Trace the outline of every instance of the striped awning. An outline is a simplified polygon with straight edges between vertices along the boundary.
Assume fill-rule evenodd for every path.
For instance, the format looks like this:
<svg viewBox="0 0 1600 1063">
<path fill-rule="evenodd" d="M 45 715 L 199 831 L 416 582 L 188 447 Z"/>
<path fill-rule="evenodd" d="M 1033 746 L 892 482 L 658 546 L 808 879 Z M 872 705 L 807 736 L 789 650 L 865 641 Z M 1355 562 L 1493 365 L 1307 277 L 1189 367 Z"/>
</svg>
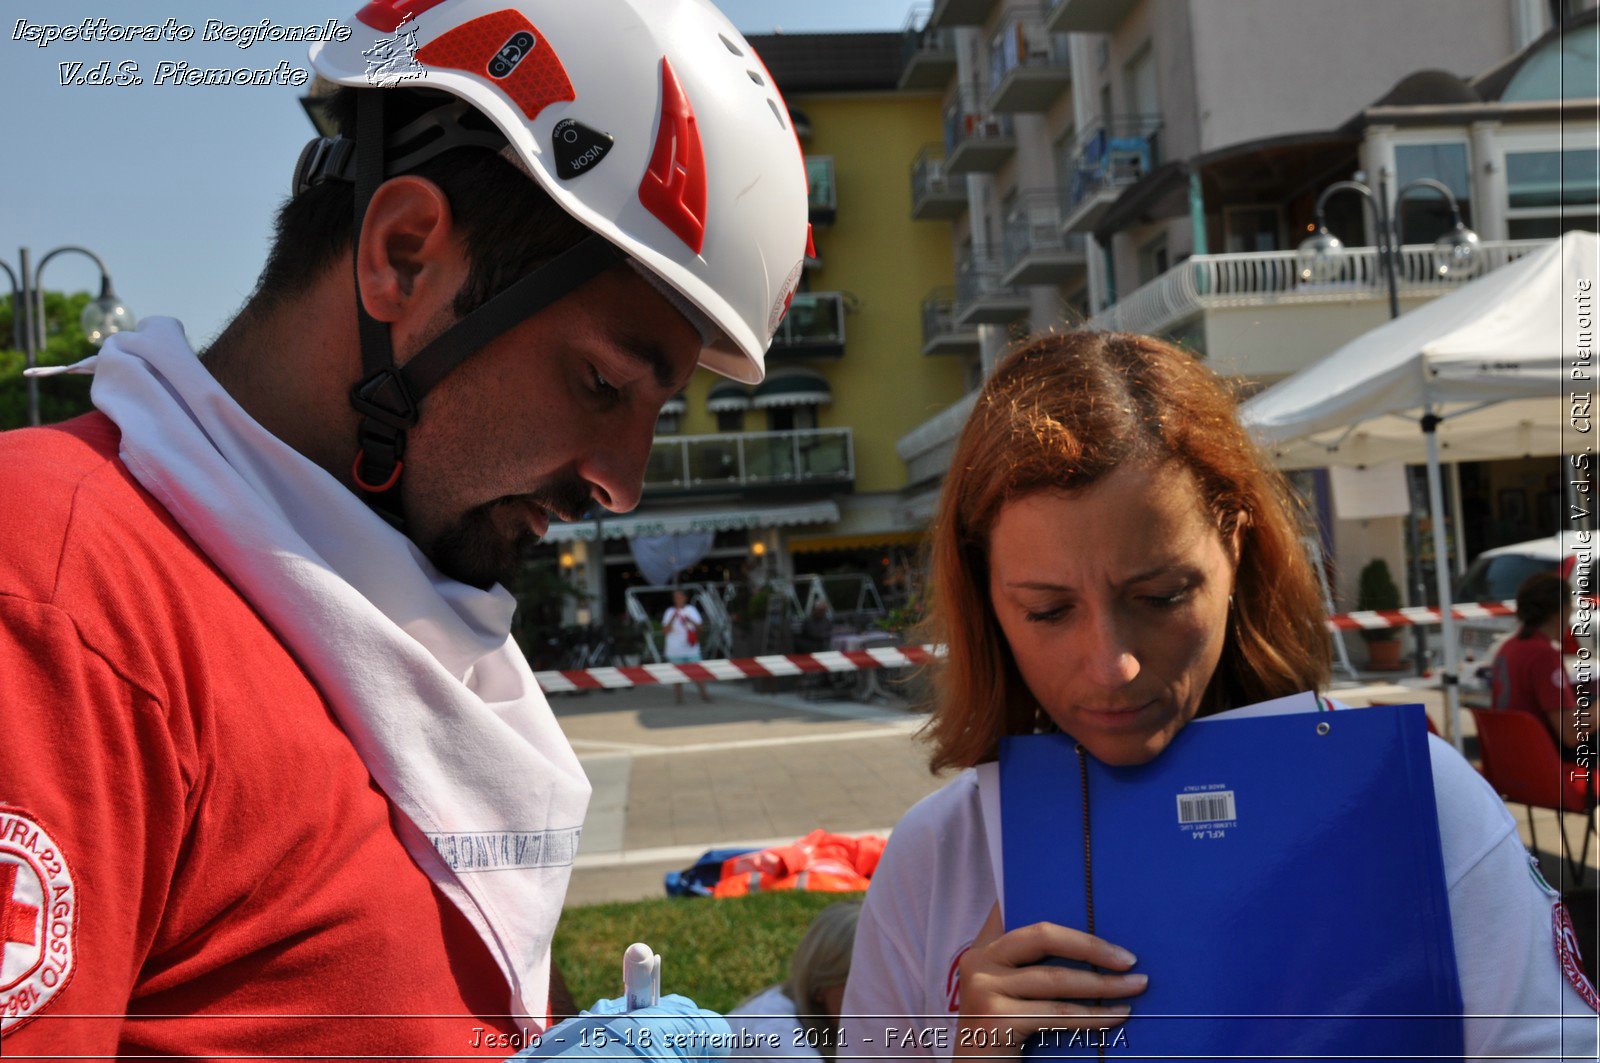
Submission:
<svg viewBox="0 0 1600 1063">
<path fill-rule="evenodd" d="M 831 388 L 826 378 L 819 373 L 808 369 L 793 368 L 780 371 L 771 375 L 755 389 L 751 405 L 757 409 L 764 409 L 789 406 L 822 405 L 830 403 L 832 396 Z"/>
<path fill-rule="evenodd" d="M 682 416 L 687 410 L 687 401 L 683 394 L 679 393 L 663 404 L 659 416 Z"/>
<path fill-rule="evenodd" d="M 747 385 L 731 380 L 725 380 L 718 383 L 711 388 L 708 395 L 707 407 L 710 412 L 715 414 L 733 412 L 742 412 L 750 409 L 752 401 L 752 389 Z"/>
</svg>

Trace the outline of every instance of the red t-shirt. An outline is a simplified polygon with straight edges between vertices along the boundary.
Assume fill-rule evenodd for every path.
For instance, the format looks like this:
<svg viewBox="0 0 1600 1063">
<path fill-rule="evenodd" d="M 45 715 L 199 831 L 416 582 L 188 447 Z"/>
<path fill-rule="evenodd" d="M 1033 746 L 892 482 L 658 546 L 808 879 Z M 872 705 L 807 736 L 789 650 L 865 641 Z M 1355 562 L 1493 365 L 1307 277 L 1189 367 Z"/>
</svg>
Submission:
<svg viewBox="0 0 1600 1063">
<path fill-rule="evenodd" d="M 1546 720 L 1552 711 L 1570 709 L 1576 706 L 1575 694 L 1558 646 L 1542 634 L 1537 632 L 1526 638 L 1511 637 L 1500 646 L 1491 667 L 1491 692 L 1493 708 L 1517 710 L 1533 713 Z"/>
<path fill-rule="evenodd" d="M 108 419 L 94 413 L 56 427 L 0 433 L 0 780 L 0 1047 L 7 1058 L 147 1054 L 195 1057 L 507 1057 L 515 1045 L 506 980 L 470 925 L 412 861 L 394 831 L 391 808 L 309 679 L 255 612 L 117 459 L 118 431 Z"/>
</svg>

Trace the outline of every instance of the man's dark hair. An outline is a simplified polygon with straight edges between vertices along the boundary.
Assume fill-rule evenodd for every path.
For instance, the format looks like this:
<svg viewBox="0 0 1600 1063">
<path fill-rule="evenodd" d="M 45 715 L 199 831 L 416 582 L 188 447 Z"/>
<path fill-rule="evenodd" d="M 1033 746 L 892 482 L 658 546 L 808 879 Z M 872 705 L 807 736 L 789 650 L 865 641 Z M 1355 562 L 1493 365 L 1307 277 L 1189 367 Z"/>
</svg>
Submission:
<svg viewBox="0 0 1600 1063">
<path fill-rule="evenodd" d="M 1535 573 L 1527 578 L 1519 587 L 1516 596 L 1516 617 L 1520 625 L 1516 638 L 1523 639 L 1532 637 L 1541 627 L 1565 608 L 1570 600 L 1570 585 L 1554 570 Z"/>
<path fill-rule="evenodd" d="M 422 163 L 408 173 L 430 180 L 444 192 L 463 235 L 471 264 L 467 281 L 455 299 L 454 312 L 463 317 L 529 272 L 581 241 L 590 231 L 560 207 L 536 182 L 492 149 L 460 146 Z M 331 179 L 287 200 L 278 213 L 273 244 L 256 288 L 242 316 L 260 315 L 305 291 L 352 243 L 354 185 Z M 360 89 L 339 87 L 321 103 L 344 137 L 355 138 L 357 98 L 359 92 L 385 92 L 384 121 L 387 135 L 455 97 L 431 90 Z M 484 130 L 495 129 L 489 119 L 473 109 L 464 121 Z"/>
</svg>

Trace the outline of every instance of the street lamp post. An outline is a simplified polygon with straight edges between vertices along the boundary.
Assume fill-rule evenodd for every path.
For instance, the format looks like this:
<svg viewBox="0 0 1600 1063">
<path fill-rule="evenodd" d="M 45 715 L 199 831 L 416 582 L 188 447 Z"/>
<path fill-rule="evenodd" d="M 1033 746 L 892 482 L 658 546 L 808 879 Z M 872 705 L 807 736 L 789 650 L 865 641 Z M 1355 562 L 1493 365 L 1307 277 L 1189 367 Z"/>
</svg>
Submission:
<svg viewBox="0 0 1600 1063">
<path fill-rule="evenodd" d="M 14 336 L 24 353 L 25 370 L 34 368 L 47 343 L 41 273 L 50 261 L 62 254 L 73 253 L 89 257 L 100 271 L 101 294 L 86 306 L 80 318 L 80 323 L 87 339 L 98 348 L 111 334 L 135 327 L 135 318 L 115 293 L 108 270 L 99 256 L 81 246 L 63 246 L 49 252 L 33 267 L 29 248 L 19 248 L 19 271 L 14 271 L 4 261 L 0 264 L 10 279 L 13 298 Z M 29 374 L 26 378 L 29 423 L 37 427 L 41 422 L 37 380 Z"/>
<path fill-rule="evenodd" d="M 1387 285 L 1391 320 L 1399 317 L 1398 273 L 1402 244 L 1398 213 L 1407 195 L 1416 190 L 1431 190 L 1443 196 L 1451 211 L 1454 226 L 1435 241 L 1434 274 L 1439 277 L 1470 277 L 1480 261 L 1480 238 L 1463 224 L 1458 202 L 1449 187 L 1431 178 L 1416 179 L 1399 188 L 1390 206 L 1385 170 L 1380 172 L 1376 194 L 1359 172 L 1354 180 L 1337 182 L 1323 191 L 1316 202 L 1317 231 L 1299 245 L 1300 279 L 1307 283 L 1330 280 L 1345 246 L 1326 227 L 1325 206 L 1331 195 L 1350 190 L 1362 196 L 1372 212 L 1378 243 L 1378 255 Z M 1442 605 L 1447 604 L 1448 550 L 1444 532 L 1442 490 L 1437 429 L 1442 420 L 1430 404 L 1424 408 L 1420 423 L 1428 450 L 1428 486 L 1436 575 Z M 1460 747 L 1455 622 L 1448 608 L 1441 609 L 1445 659 L 1441 676 L 1453 738 Z M 1426 595 L 1414 520 L 1407 535 L 1413 559 L 1413 587 L 1420 600 Z M 1427 644 L 1423 627 L 1416 627 L 1418 675 L 1424 672 Z"/>
</svg>

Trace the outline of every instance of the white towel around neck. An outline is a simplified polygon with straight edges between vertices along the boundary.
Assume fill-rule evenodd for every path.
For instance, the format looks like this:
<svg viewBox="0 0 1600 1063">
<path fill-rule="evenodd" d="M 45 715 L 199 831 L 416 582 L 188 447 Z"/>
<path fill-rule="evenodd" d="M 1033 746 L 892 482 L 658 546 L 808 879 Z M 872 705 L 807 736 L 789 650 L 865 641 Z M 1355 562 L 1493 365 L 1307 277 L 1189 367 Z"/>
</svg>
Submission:
<svg viewBox="0 0 1600 1063">
<path fill-rule="evenodd" d="M 512 1014 L 537 1028 L 547 1021 L 550 943 L 564 897 L 591 788 L 510 632 L 515 600 L 500 586 L 484 592 L 442 576 L 416 548 L 328 473 L 266 431 L 220 387 L 192 350 L 177 320 L 157 317 L 110 338 L 97 356 L 76 369 L 95 372 L 91 399 L 121 430 L 120 456 L 136 480 L 159 500 L 258 612 L 307 671 L 390 802 L 398 809 L 402 840 L 413 859 L 474 926 L 509 979 Z"/>
</svg>

